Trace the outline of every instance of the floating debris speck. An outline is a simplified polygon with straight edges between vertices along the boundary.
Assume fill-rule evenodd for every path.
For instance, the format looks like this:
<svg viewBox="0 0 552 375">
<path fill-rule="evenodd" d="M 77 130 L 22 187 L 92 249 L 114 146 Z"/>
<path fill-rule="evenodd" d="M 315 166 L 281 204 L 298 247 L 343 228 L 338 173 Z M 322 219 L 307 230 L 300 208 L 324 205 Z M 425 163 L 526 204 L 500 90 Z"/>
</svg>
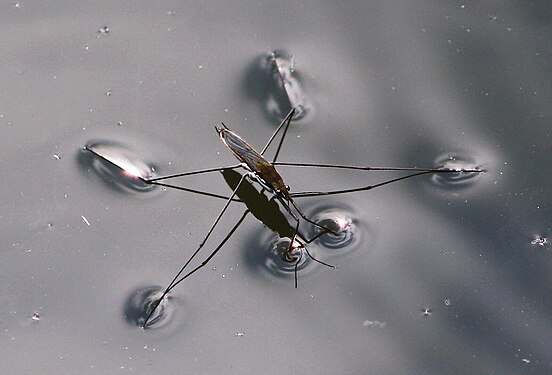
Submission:
<svg viewBox="0 0 552 375">
<path fill-rule="evenodd" d="M 110 28 L 106 25 L 105 25 L 101 27 L 98 31 L 99 34 L 103 34 L 105 35 L 109 33 L 110 32 Z"/>
<path fill-rule="evenodd" d="M 89 227 L 90 225 L 90 224 L 86 217 L 82 215 L 81 216 L 81 217 L 84 223 L 88 225 Z"/>
<path fill-rule="evenodd" d="M 370 321 L 371 320 L 366 320 L 363 322 L 363 326 L 366 327 L 371 327 L 384 328 L 386 324 L 385 322 L 382 322 L 378 320 Z"/>
<path fill-rule="evenodd" d="M 547 245 L 548 244 L 548 240 L 547 237 L 537 235 L 531 242 L 531 244 L 535 246 L 539 246 L 543 247 Z"/>
</svg>

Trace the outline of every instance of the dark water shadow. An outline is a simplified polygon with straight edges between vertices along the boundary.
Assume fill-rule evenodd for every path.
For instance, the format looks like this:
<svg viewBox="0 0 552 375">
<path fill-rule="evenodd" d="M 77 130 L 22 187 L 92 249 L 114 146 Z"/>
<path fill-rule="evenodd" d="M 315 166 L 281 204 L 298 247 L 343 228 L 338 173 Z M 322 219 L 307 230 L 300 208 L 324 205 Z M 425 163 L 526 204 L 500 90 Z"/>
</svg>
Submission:
<svg viewBox="0 0 552 375">
<path fill-rule="evenodd" d="M 301 73 L 286 65 L 293 65 L 294 56 L 285 51 L 277 50 L 271 53 L 262 54 L 252 60 L 245 70 L 242 79 L 242 90 L 245 96 L 258 102 L 262 110 L 269 122 L 276 125 L 283 120 L 292 107 L 296 110 L 293 120 L 295 122 L 299 121 L 303 122 L 311 117 L 312 106 L 307 99 L 303 89 L 304 83 L 304 79 Z M 284 69 L 286 68 L 285 77 L 280 73 L 275 63 L 275 58 L 280 59 L 285 64 Z"/>
</svg>

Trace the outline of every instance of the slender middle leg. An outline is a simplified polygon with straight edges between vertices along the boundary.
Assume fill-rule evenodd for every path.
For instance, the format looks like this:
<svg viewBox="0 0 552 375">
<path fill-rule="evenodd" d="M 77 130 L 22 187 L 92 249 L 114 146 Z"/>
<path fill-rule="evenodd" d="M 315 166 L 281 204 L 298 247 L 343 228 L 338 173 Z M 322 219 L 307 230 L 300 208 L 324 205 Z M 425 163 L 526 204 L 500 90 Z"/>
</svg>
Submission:
<svg viewBox="0 0 552 375">
<path fill-rule="evenodd" d="M 202 241 L 196 250 L 192 255 L 182 267 L 173 279 L 169 284 L 148 315 L 142 327 L 146 327 L 149 320 L 161 302 L 167 294 L 179 281 L 177 281 L 186 268 L 203 247 L 230 204 L 240 186 L 243 181 L 247 176 L 245 173 L 241 178 L 239 182 L 229 198 L 213 223 Z"/>
<path fill-rule="evenodd" d="M 396 182 L 406 179 L 421 175 L 433 173 L 432 171 L 424 171 L 396 178 L 382 182 L 377 184 L 356 188 L 340 190 L 328 191 L 307 191 L 303 192 L 291 193 L 290 194 L 293 198 L 297 198 L 319 196 L 334 195 L 365 191 Z"/>
</svg>

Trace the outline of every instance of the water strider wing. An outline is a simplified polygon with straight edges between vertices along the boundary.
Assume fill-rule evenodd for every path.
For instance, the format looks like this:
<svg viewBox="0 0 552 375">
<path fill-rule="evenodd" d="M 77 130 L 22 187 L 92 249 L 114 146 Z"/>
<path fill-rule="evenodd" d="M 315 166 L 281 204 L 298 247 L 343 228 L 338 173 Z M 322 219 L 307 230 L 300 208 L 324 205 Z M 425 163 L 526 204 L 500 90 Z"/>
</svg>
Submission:
<svg viewBox="0 0 552 375">
<path fill-rule="evenodd" d="M 230 150 L 236 158 L 246 165 L 250 171 L 254 173 L 256 177 L 260 177 L 261 183 L 274 192 L 278 191 L 284 193 L 285 196 L 287 192 L 287 188 L 282 178 L 273 165 L 268 161 L 247 142 L 237 134 L 225 127 L 216 129 L 220 137 L 223 142 Z"/>
</svg>

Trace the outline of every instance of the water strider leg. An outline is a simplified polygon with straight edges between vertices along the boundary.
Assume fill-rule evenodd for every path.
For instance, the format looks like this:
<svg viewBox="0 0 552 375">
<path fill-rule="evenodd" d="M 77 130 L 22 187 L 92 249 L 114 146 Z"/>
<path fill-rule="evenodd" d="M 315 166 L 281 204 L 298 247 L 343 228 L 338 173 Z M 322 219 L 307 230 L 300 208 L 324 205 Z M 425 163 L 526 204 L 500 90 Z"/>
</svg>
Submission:
<svg viewBox="0 0 552 375">
<path fill-rule="evenodd" d="M 167 293 L 169 292 L 184 280 L 207 264 L 225 244 L 250 212 L 249 208 L 242 215 L 242 216 L 225 237 L 214 250 L 200 265 L 193 269 L 188 273 L 177 280 L 173 280 L 171 284 L 167 289 Z M 322 232 L 309 239 L 308 239 L 303 235 L 297 229 L 296 234 L 305 244 L 309 244 L 318 238 L 327 232 L 323 231 Z M 317 259 L 313 257 L 305 246 L 303 246 L 307 253 L 310 258 L 319 263 L 326 266 L 334 268 L 336 267 L 328 264 Z M 297 288 L 297 278 L 295 282 Z"/>
<path fill-rule="evenodd" d="M 311 255 L 307 248 L 305 246 L 304 248 L 308 256 L 313 260 L 325 266 L 336 269 L 337 267 L 328 263 L 322 261 L 318 259 Z"/>
<path fill-rule="evenodd" d="M 303 246 L 303 248 L 309 257 L 313 260 L 325 266 L 336 269 L 337 267 L 319 260 L 313 256 L 311 255 L 306 246 Z M 295 288 L 298 288 L 298 266 L 301 260 L 303 255 L 301 251 L 299 258 L 296 262 L 294 268 L 294 272 Z"/>
<path fill-rule="evenodd" d="M 333 235 L 340 236 L 338 235 L 340 234 L 333 230 L 323 226 L 315 222 L 307 217 L 298 206 L 294 201 L 293 199 L 289 199 L 289 201 L 297 211 L 302 218 L 313 225 L 333 234 Z"/>
<path fill-rule="evenodd" d="M 160 181 L 173 178 L 217 171 L 220 171 L 236 169 L 243 166 L 240 164 L 237 165 L 205 169 L 181 173 L 157 177 L 152 178 L 148 178 L 140 176 L 132 176 L 149 185 L 155 185 L 193 193 L 221 199 L 229 199 L 226 196 L 214 193 L 207 192 L 166 183 Z M 92 149 L 86 146 L 85 145 L 84 149 L 109 164 L 120 169 L 124 173 L 128 172 L 121 166 L 108 158 Z M 240 202 L 239 198 L 232 201 Z"/>
<path fill-rule="evenodd" d="M 275 162 L 272 164 L 276 166 L 294 167 L 317 168 L 342 169 L 352 170 L 373 171 L 401 171 L 422 172 L 445 173 L 485 173 L 487 170 L 474 168 L 475 169 L 460 169 L 438 168 L 427 168 L 405 167 L 384 167 L 362 166 L 331 164 L 302 163 L 282 162 Z"/>
<path fill-rule="evenodd" d="M 274 196 L 279 200 L 290 215 L 295 220 L 296 224 L 294 228 L 293 234 L 290 240 L 290 244 L 287 251 L 291 252 L 296 238 L 298 235 L 301 239 L 305 240 L 305 238 L 299 231 L 300 220 L 293 212 L 289 206 L 282 198 Z M 323 231 L 309 240 L 305 241 L 307 244 L 310 243 L 322 235 L 322 234 L 330 232 L 335 233 L 335 232 L 314 222 L 313 222 L 305 217 L 305 221 L 306 220 L 321 228 Z M 335 268 L 335 266 L 328 264 L 317 259 L 310 254 L 306 246 L 303 246 L 307 253 L 310 258 L 319 263 L 328 267 Z M 295 287 L 296 289 L 298 284 L 297 279 L 297 268 L 303 254 L 301 254 L 295 265 Z"/>
<path fill-rule="evenodd" d="M 180 283 L 197 271 L 206 265 L 217 253 L 224 245 L 230 238 L 239 226 L 250 212 L 249 210 L 246 210 L 236 224 L 232 228 L 211 254 L 198 266 L 183 276 L 172 284 L 166 291 L 169 292 Z"/>
<path fill-rule="evenodd" d="M 277 150 L 276 156 L 274 157 L 274 161 L 275 161 L 277 157 L 282 144 L 285 137 L 285 133 L 286 133 L 292 118 L 294 114 L 295 110 L 292 108 L 288 114 L 282 121 L 277 128 L 273 133 L 268 141 L 260 153 L 262 155 L 264 154 L 274 139 L 277 134 L 286 123 L 286 129 L 284 132 L 284 134 L 280 140 Z"/>
<path fill-rule="evenodd" d="M 293 198 L 297 198 L 319 196 L 334 195 L 351 193 L 370 190 L 375 188 L 396 182 L 406 179 L 421 175 L 433 173 L 433 171 L 426 171 L 422 172 L 419 172 L 405 176 L 400 177 L 372 185 L 361 187 L 349 189 L 329 191 L 318 191 L 290 193 Z"/>
<path fill-rule="evenodd" d="M 290 244 L 288 250 L 289 253 L 291 253 L 298 231 L 300 223 L 299 219 L 298 219 L 295 215 L 289 208 L 289 206 L 287 206 L 288 211 L 293 218 L 296 222 L 292 238 L 290 238 Z M 294 268 L 294 278 L 295 288 L 299 287 L 298 286 L 298 280 L 297 273 L 298 265 L 300 261 L 302 256 L 302 252 L 300 252 L 300 256 L 298 260 L 296 262 Z M 306 245 L 304 248 L 306 249 Z M 279 200 L 282 201 L 282 199 Z"/>
<path fill-rule="evenodd" d="M 231 170 L 243 167 L 242 164 L 238 164 L 230 166 L 222 167 L 217 167 L 197 170 L 179 173 L 168 175 L 151 178 L 150 179 L 139 177 L 143 182 L 148 183 L 153 183 L 157 181 L 180 177 L 206 173 L 215 172 L 220 172 L 226 170 Z"/>
<path fill-rule="evenodd" d="M 273 158 L 272 163 L 276 161 L 278 157 L 289 127 L 292 118 L 296 110 L 292 108 L 289 113 L 286 117 L 288 120 L 281 138 L 279 143 L 278 144 L 276 151 Z M 284 123 L 285 119 L 281 122 Z"/>
<path fill-rule="evenodd" d="M 183 191 L 211 197 L 228 200 L 230 198 L 227 196 L 221 195 L 214 193 L 198 190 L 170 184 L 155 181 L 153 182 L 149 182 L 149 184 L 155 185 L 159 186 Z M 232 201 L 236 202 L 240 202 L 242 201 L 238 198 L 233 198 Z"/>
<path fill-rule="evenodd" d="M 148 315 L 144 324 L 143 323 L 143 327 L 146 327 L 147 323 L 163 299 L 170 290 L 174 287 L 175 283 L 179 283 L 181 281 L 177 281 L 180 276 L 184 271 L 189 264 L 199 252 L 203 247 L 230 204 L 240 186 L 243 181 L 249 175 L 245 174 L 241 178 L 239 182 L 229 198 L 208 231 L 196 250 L 179 271 L 173 279 L 169 284 L 165 290 L 162 295 L 155 304 L 152 310 Z"/>
</svg>

